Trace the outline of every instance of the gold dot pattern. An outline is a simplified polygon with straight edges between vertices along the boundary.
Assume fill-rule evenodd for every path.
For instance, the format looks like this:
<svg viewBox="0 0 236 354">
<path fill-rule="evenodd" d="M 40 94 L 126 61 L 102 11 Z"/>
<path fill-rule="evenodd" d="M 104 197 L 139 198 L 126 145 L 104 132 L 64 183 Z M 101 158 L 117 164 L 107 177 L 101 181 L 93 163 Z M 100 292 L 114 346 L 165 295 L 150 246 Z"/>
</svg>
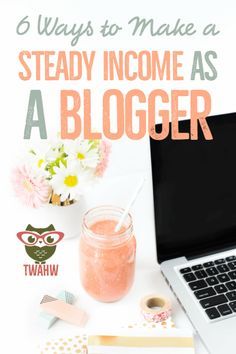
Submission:
<svg viewBox="0 0 236 354">
<path fill-rule="evenodd" d="M 87 354 L 87 336 L 83 335 L 78 335 L 73 337 L 67 338 L 60 338 L 55 341 L 51 340 L 45 343 L 45 344 L 41 349 L 40 354 Z M 127 326 L 122 327 L 124 328 L 147 328 L 168 329 L 176 327 L 171 318 L 166 319 L 168 320 L 158 323 L 146 322 L 146 321 L 132 323 Z"/>
<path fill-rule="evenodd" d="M 168 318 L 168 319 L 162 322 L 157 323 L 151 322 L 145 322 L 147 321 L 133 323 L 128 325 L 129 326 L 125 326 L 122 328 L 149 328 L 166 329 L 175 328 L 175 324 L 173 322 L 171 318 Z"/>
<path fill-rule="evenodd" d="M 40 354 L 78 354 L 76 353 L 83 354 L 87 354 L 87 336 L 82 335 L 84 336 L 76 336 L 72 338 L 61 338 L 54 341 L 53 340 L 46 342 L 44 347 L 41 348 Z"/>
</svg>

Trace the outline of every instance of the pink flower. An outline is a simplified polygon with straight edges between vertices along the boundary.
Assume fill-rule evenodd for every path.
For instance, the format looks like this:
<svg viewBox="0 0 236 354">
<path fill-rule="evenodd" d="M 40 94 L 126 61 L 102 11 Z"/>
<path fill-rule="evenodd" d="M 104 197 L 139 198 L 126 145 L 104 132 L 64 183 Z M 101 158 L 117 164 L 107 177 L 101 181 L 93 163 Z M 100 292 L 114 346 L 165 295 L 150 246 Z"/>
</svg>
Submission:
<svg viewBox="0 0 236 354">
<path fill-rule="evenodd" d="M 23 203 L 29 207 L 37 208 L 46 203 L 48 203 L 51 192 L 51 188 L 48 182 L 44 176 L 37 175 L 29 166 L 23 165 L 14 169 L 12 173 L 12 181 L 14 190 L 16 195 Z"/>
<path fill-rule="evenodd" d="M 110 152 L 111 152 L 111 146 L 110 142 L 102 140 L 101 142 L 100 149 L 100 161 L 97 166 L 95 171 L 95 175 L 99 177 L 102 177 L 108 165 Z"/>
</svg>

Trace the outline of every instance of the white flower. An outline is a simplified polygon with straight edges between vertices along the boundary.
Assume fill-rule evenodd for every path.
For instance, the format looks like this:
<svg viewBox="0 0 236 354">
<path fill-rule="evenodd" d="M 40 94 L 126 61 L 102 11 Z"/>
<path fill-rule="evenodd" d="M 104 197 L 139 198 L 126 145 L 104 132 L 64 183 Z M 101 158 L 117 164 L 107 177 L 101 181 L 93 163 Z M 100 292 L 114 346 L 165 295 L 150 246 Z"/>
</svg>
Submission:
<svg viewBox="0 0 236 354">
<path fill-rule="evenodd" d="M 78 141 L 78 139 L 76 142 L 76 140 L 65 146 L 65 151 L 68 156 L 69 159 L 74 160 L 80 163 L 82 167 L 87 168 L 85 167 L 92 168 L 96 168 L 96 167 L 99 162 L 100 158 L 98 148 L 93 146 L 93 143 L 88 140 Z"/>
<path fill-rule="evenodd" d="M 79 164 L 74 163 L 71 161 L 67 161 L 67 168 L 61 162 L 59 167 L 54 167 L 54 171 L 55 173 L 50 181 L 53 191 L 55 194 L 59 195 L 62 202 L 69 198 L 70 200 L 74 199 L 77 200 L 84 192 L 91 179 L 91 174 L 87 171 L 82 168 Z"/>
<path fill-rule="evenodd" d="M 29 159 L 29 161 L 32 167 L 35 171 L 40 170 L 44 175 L 47 178 L 51 176 L 51 172 L 47 170 L 48 164 L 49 164 L 61 159 L 64 153 L 63 150 L 63 143 L 59 142 L 53 144 L 49 142 L 44 142 L 44 144 L 42 144 L 33 149 L 30 150 Z"/>
<path fill-rule="evenodd" d="M 50 161 L 54 161 L 62 156 L 63 152 L 64 152 L 63 149 L 64 144 L 62 140 L 59 140 L 55 141 L 51 141 L 50 144 L 50 148 L 47 153 L 47 160 Z"/>
<path fill-rule="evenodd" d="M 44 170 L 47 164 L 48 160 L 48 154 L 50 150 L 50 146 L 47 142 L 39 147 L 35 148 L 37 149 L 30 150 L 30 161 L 32 165 L 33 169 L 38 170 L 39 168 L 42 172 Z"/>
</svg>

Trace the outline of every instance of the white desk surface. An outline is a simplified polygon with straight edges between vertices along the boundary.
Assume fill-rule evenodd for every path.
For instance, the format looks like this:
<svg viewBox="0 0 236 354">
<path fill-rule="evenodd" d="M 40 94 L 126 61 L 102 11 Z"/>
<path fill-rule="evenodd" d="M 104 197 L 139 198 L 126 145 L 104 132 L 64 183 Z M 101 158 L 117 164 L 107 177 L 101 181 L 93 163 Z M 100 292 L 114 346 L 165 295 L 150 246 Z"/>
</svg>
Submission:
<svg viewBox="0 0 236 354">
<path fill-rule="evenodd" d="M 47 332 L 38 324 L 39 303 L 44 294 L 56 295 L 59 291 L 65 289 L 77 295 L 81 305 L 89 314 L 88 328 L 106 326 L 120 326 L 139 318 L 139 301 L 142 296 L 151 293 L 161 293 L 171 298 L 173 310 L 173 319 L 179 328 L 191 327 L 190 323 L 162 277 L 156 261 L 155 240 L 150 180 L 132 209 L 137 239 L 137 266 L 135 283 L 129 294 L 119 302 L 112 304 L 104 304 L 96 302 L 85 293 L 80 284 L 78 266 L 78 239 L 67 241 L 58 246 L 52 262 L 60 264 L 60 272 L 58 277 L 25 277 L 23 265 L 27 260 L 24 248 L 17 240 L 16 233 L 30 222 L 30 211 L 26 213 L 13 195 L 10 180 L 10 170 L 17 165 L 17 158 L 23 155 L 19 152 L 22 144 L 29 88 L 42 88 L 48 134 L 59 132 L 59 90 L 71 87 L 71 82 L 62 81 L 49 83 L 32 80 L 23 84 L 18 79 L 17 53 L 21 50 L 55 48 L 59 50 L 69 48 L 70 41 L 57 37 L 35 36 L 33 23 L 30 33 L 20 39 L 15 30 L 20 18 L 29 15 L 30 21 L 34 21 L 39 13 L 48 16 L 58 16 L 70 23 L 84 21 L 89 18 L 97 27 L 104 21 L 104 16 L 109 17 L 125 26 L 128 20 L 136 14 L 149 17 L 156 15 L 157 21 L 174 23 L 179 14 L 184 18 L 195 22 L 199 30 L 209 22 L 213 20 L 220 32 L 219 36 L 202 37 L 199 33 L 194 39 L 157 38 L 140 37 L 136 40 L 131 37 L 121 36 L 120 45 L 127 50 L 131 47 L 137 50 L 149 49 L 172 50 L 181 42 L 181 48 L 187 53 L 183 64 L 190 64 L 192 59 L 191 49 L 199 48 L 205 51 L 211 48 L 220 54 L 216 62 L 219 73 L 217 80 L 201 82 L 199 79 L 195 82 L 186 76 L 184 82 L 179 83 L 176 88 L 196 89 L 200 87 L 207 89 L 212 95 L 212 114 L 217 114 L 236 111 L 235 88 L 236 71 L 234 70 L 236 49 L 231 40 L 235 32 L 235 1 L 214 1 L 214 14 L 211 1 L 199 0 L 193 10 L 192 1 L 166 1 L 157 6 L 157 0 L 141 1 L 124 1 L 125 8 L 120 2 L 71 0 L 55 2 L 42 0 L 32 6 L 32 1 L 2 1 L 1 16 L 2 33 L 7 35 L 3 51 L 1 68 L 2 100 L 1 111 L 3 128 L 0 130 L 2 147 L 1 162 L 1 253 L 0 261 L 1 281 L 0 303 L 1 307 L 1 330 L 0 353 L 7 354 L 35 354 L 34 347 L 47 336 L 72 335 L 78 329 L 60 321 Z M 88 206 L 112 203 L 124 206 L 128 199 L 132 188 L 138 179 L 138 172 L 150 171 L 148 138 L 136 141 L 124 138 L 113 142 L 111 161 L 106 175 L 113 178 L 104 179 L 99 187 L 86 197 Z M 89 86 L 98 93 L 92 96 L 92 124 L 100 126 L 102 114 L 101 94 L 111 83 L 102 81 L 102 75 L 95 75 L 95 82 Z M 117 43 L 113 38 L 102 39 L 98 31 L 97 37 L 82 40 L 78 45 L 79 49 L 96 50 L 99 58 L 103 49 L 117 49 Z M 137 82 L 138 87 L 148 93 L 158 84 L 154 82 Z M 133 81 L 113 82 L 125 92 L 135 87 Z M 196 354 L 207 354 L 204 348 L 196 336 Z M 173 81 L 161 82 L 161 86 L 168 91 L 173 88 Z M 82 81 L 78 85 L 74 82 L 73 87 L 77 90 L 87 86 L 87 81 Z M 29 144 L 34 146 L 38 137 L 38 129 Z M 119 173 L 126 177 L 118 178 Z"/>
<path fill-rule="evenodd" d="M 55 296 L 59 291 L 65 289 L 77 295 L 79 304 L 89 313 L 89 319 L 86 329 L 96 329 L 107 326 L 119 328 L 123 325 L 131 323 L 140 319 L 139 301 L 142 297 L 151 293 L 158 293 L 171 298 L 173 313 L 173 320 L 178 328 L 192 328 L 190 323 L 183 311 L 163 279 L 156 261 L 155 239 L 152 204 L 151 182 L 150 175 L 132 211 L 137 242 L 137 262 L 135 282 L 129 294 L 123 299 L 118 302 L 109 304 L 100 303 L 87 296 L 80 283 L 78 265 L 78 239 L 71 239 L 63 242 L 63 247 L 59 245 L 54 256 L 53 263 L 60 263 L 60 273 L 58 277 L 25 277 L 19 263 L 26 263 L 25 251 L 17 245 L 18 258 L 17 283 L 18 305 L 20 300 L 21 306 L 13 305 L 17 314 L 14 323 L 14 333 L 18 332 L 19 343 L 15 344 L 19 353 L 34 354 L 33 348 L 39 343 L 50 337 L 70 336 L 78 332 L 77 328 L 61 321 L 57 322 L 50 330 L 46 330 L 40 326 L 38 315 L 39 311 L 39 304 L 44 294 Z M 87 206 L 90 207 L 101 204 L 113 204 L 124 206 L 133 190 L 140 179 L 141 174 L 137 173 L 129 176 L 104 179 L 99 186 L 89 193 L 86 197 Z M 200 341 L 196 335 L 196 354 L 203 354 L 207 353 Z"/>
</svg>

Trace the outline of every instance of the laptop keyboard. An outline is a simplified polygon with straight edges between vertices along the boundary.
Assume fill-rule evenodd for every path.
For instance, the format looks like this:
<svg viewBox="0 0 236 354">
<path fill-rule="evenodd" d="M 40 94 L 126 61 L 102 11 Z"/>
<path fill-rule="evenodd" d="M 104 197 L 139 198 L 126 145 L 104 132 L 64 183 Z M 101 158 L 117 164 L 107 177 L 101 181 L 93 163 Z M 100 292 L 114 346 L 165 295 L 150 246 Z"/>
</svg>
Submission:
<svg viewBox="0 0 236 354">
<path fill-rule="evenodd" d="M 186 267 L 179 270 L 185 280 L 209 318 L 212 320 L 235 313 L 236 313 L 236 256 L 233 255 L 228 257 L 219 259 L 201 264 L 198 264 L 191 267 Z"/>
</svg>

